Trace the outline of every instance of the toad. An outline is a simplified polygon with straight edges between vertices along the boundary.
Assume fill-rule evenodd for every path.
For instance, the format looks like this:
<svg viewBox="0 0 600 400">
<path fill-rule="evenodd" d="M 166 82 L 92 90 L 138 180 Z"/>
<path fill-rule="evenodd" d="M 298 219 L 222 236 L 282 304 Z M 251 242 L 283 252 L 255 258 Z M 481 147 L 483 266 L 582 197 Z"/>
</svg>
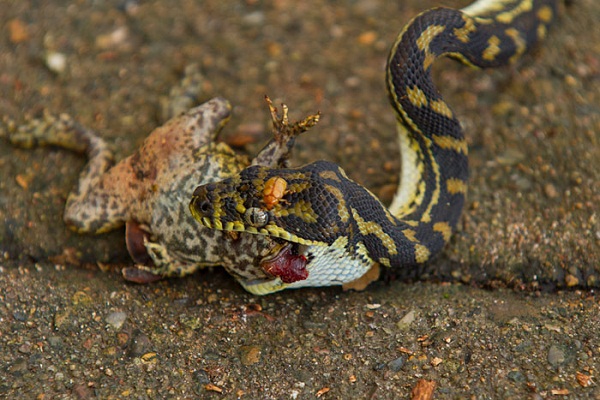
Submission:
<svg viewBox="0 0 600 400">
<path fill-rule="evenodd" d="M 205 228 L 192 217 L 188 205 L 194 189 L 199 185 L 227 178 L 239 172 L 250 164 L 279 167 L 286 165 L 296 137 L 318 122 L 319 114 L 312 115 L 296 123 L 289 124 L 285 105 L 281 118 L 267 97 L 273 123 L 273 137 L 251 162 L 236 153 L 225 143 L 217 142 L 218 135 L 231 116 L 232 107 L 226 99 L 216 97 L 179 115 L 153 131 L 134 154 L 115 164 L 113 155 L 104 140 L 94 132 L 81 126 L 67 115 L 57 118 L 47 115 L 42 119 L 33 121 L 10 133 L 10 140 L 19 146 L 54 145 L 85 154 L 90 159 L 81 174 L 76 188 L 68 195 L 64 213 L 64 221 L 77 232 L 99 234 L 126 225 L 126 245 L 135 265 L 124 269 L 123 276 L 130 281 L 146 283 L 167 277 L 184 276 L 206 266 L 222 266 L 250 292 L 255 283 L 276 278 L 263 263 L 279 245 L 267 237 L 241 233 L 228 233 Z M 299 262 L 288 261 L 297 268 Z"/>
</svg>

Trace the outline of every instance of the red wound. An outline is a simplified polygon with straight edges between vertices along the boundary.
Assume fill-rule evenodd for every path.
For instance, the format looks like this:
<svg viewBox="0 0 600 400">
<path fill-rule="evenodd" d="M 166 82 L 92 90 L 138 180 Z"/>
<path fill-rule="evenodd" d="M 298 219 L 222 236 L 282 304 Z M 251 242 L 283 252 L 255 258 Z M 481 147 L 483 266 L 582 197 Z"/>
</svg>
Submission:
<svg viewBox="0 0 600 400">
<path fill-rule="evenodd" d="M 295 255 L 291 250 L 291 246 L 286 246 L 273 258 L 262 262 L 261 266 L 264 271 L 274 276 L 278 277 L 285 283 L 291 283 L 305 279 L 309 276 L 309 272 L 306 268 L 307 262 L 307 258 L 303 255 Z"/>
</svg>

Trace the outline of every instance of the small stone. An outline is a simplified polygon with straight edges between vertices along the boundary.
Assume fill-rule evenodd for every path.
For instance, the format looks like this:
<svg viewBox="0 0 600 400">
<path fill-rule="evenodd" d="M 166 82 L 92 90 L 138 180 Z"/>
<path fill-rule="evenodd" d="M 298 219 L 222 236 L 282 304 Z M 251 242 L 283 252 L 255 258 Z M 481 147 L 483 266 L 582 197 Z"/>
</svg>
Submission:
<svg viewBox="0 0 600 400">
<path fill-rule="evenodd" d="M 580 372 L 577 372 L 576 375 L 576 379 L 580 386 L 585 387 L 591 386 L 592 380 L 591 376 Z"/>
<path fill-rule="evenodd" d="M 67 58 L 65 54 L 51 51 L 46 54 L 45 61 L 47 68 L 51 71 L 60 74 L 64 72 L 66 68 L 67 64 Z"/>
<path fill-rule="evenodd" d="M 401 370 L 405 363 L 405 358 L 402 356 L 393 360 L 388 363 L 388 367 L 394 372 L 398 372 Z"/>
<path fill-rule="evenodd" d="M 399 321 L 395 325 L 400 329 L 406 329 L 414 322 L 416 314 L 414 310 L 411 310 Z"/>
<path fill-rule="evenodd" d="M 411 399 L 429 400 L 433 399 L 433 395 L 435 390 L 436 385 L 436 381 L 429 381 L 421 378 L 413 388 L 411 392 Z"/>
<path fill-rule="evenodd" d="M 363 45 L 370 45 L 374 43 L 377 38 L 377 33 L 374 31 L 367 31 L 363 33 L 358 37 L 358 42 Z"/>
<path fill-rule="evenodd" d="M 267 44 L 267 49 L 268 55 L 272 58 L 274 58 L 280 56 L 283 51 L 283 49 L 282 45 L 276 42 L 272 42 Z"/>
<path fill-rule="evenodd" d="M 509 166 L 515 165 L 524 160 L 526 156 L 523 152 L 517 149 L 513 148 L 507 148 L 504 152 L 500 153 L 496 158 L 497 164 Z"/>
<path fill-rule="evenodd" d="M 361 80 L 358 76 L 349 76 L 345 81 L 345 85 L 350 88 L 356 88 L 360 86 Z"/>
<path fill-rule="evenodd" d="M 204 386 L 204 388 L 205 390 L 220 393 L 224 392 L 223 391 L 223 389 L 211 383 L 209 383 Z"/>
<path fill-rule="evenodd" d="M 249 345 L 247 346 L 242 346 L 240 349 L 240 359 L 243 365 L 252 365 L 260 362 L 261 356 L 261 347 L 253 345 Z"/>
<path fill-rule="evenodd" d="M 28 365 L 27 361 L 23 358 L 20 357 L 15 359 L 8 369 L 9 373 L 16 376 L 20 376 L 24 374 L 24 373 L 28 371 Z"/>
<path fill-rule="evenodd" d="M 550 365 L 554 367 L 558 366 L 564 362 L 566 358 L 565 356 L 564 349 L 560 346 L 553 344 L 549 349 L 547 359 Z"/>
<path fill-rule="evenodd" d="M 249 26 L 256 26 L 256 27 L 260 26 L 264 23 L 265 19 L 265 15 L 264 12 L 260 11 L 254 11 L 242 17 L 242 22 Z"/>
<path fill-rule="evenodd" d="M 210 305 L 210 303 L 214 303 L 218 301 L 218 295 L 216 293 L 212 293 L 207 296 L 207 301 Z"/>
<path fill-rule="evenodd" d="M 140 6 L 140 0 L 125 0 L 122 5 L 122 9 L 129 15 L 134 16 L 138 14 Z"/>
<path fill-rule="evenodd" d="M 519 371 L 510 371 L 507 375 L 510 380 L 516 383 L 525 382 L 526 378 L 524 374 Z"/>
<path fill-rule="evenodd" d="M 13 312 L 13 318 L 17 321 L 22 322 L 26 322 L 28 318 L 28 316 L 26 312 L 19 310 Z"/>
<path fill-rule="evenodd" d="M 27 342 L 24 343 L 18 347 L 18 351 L 23 354 L 27 354 L 31 353 L 32 346 L 31 343 Z"/>
<path fill-rule="evenodd" d="M 126 320 L 127 316 L 127 314 L 123 312 L 112 312 L 106 317 L 105 322 L 117 330 L 121 329 L 121 328 Z"/>
<path fill-rule="evenodd" d="M 210 383 L 210 379 L 207 372 L 204 369 L 196 371 L 193 375 L 193 377 L 194 381 L 202 387 L 207 384 Z"/>
<path fill-rule="evenodd" d="M 77 291 L 72 297 L 72 302 L 74 305 L 78 305 L 85 306 L 92 304 L 92 298 L 86 293 L 82 291 Z"/>
<path fill-rule="evenodd" d="M 548 198 L 554 198 L 558 197 L 558 191 L 554 185 L 550 184 L 546 184 L 544 187 L 544 192 Z"/>
<path fill-rule="evenodd" d="M 28 177 L 22 174 L 18 174 L 15 176 L 15 180 L 16 182 L 22 189 L 27 190 L 31 181 L 31 178 L 33 177 Z"/>
<path fill-rule="evenodd" d="M 503 101 L 498 103 L 497 103 L 492 107 L 492 111 L 494 115 L 499 116 L 505 116 L 514 110 L 514 107 L 513 102 L 509 101 Z"/>
<path fill-rule="evenodd" d="M 77 399 L 89 399 L 94 397 L 93 393 L 92 392 L 88 386 L 84 384 L 78 384 L 73 387 L 72 391 L 74 395 L 75 395 Z"/>
<path fill-rule="evenodd" d="M 129 334 L 125 332 L 118 332 L 116 336 L 118 345 L 122 347 L 126 345 L 128 343 L 129 339 Z"/>
<path fill-rule="evenodd" d="M 571 274 L 566 274 L 565 279 L 565 283 L 567 286 L 568 287 L 572 287 L 576 286 L 580 284 L 579 279 L 575 276 Z"/>
<path fill-rule="evenodd" d="M 565 83 L 570 86 L 577 86 L 578 83 L 576 78 L 574 76 L 570 75 L 566 75 L 565 78 Z"/>
<path fill-rule="evenodd" d="M 442 359 L 438 357 L 434 357 L 431 361 L 430 364 L 434 367 L 436 367 L 443 362 L 443 359 Z"/>
<path fill-rule="evenodd" d="M 307 321 L 303 321 L 302 325 L 305 329 L 313 331 L 319 330 L 323 330 L 327 328 L 327 324 L 323 322 L 321 322 L 310 320 L 305 320 Z"/>
<path fill-rule="evenodd" d="M 29 40 L 29 34 L 27 26 L 24 22 L 19 19 L 13 19 L 8 22 L 9 38 L 13 44 L 17 44 Z"/>
<path fill-rule="evenodd" d="M 158 360 L 157 353 L 153 352 L 149 352 L 141 356 L 140 359 L 142 363 L 143 367 L 146 372 L 149 372 L 155 370 L 158 365 L 159 358 Z"/>
<path fill-rule="evenodd" d="M 152 346 L 152 344 L 148 336 L 142 332 L 138 330 L 133 332 L 132 337 L 130 344 L 129 356 L 134 357 L 139 357 L 149 352 Z"/>
<path fill-rule="evenodd" d="M 102 50 L 106 50 L 119 48 L 125 45 L 128 40 L 129 36 L 129 31 L 127 27 L 123 26 L 118 27 L 111 32 L 106 34 L 100 35 L 96 38 L 96 46 Z"/>
<path fill-rule="evenodd" d="M 48 342 L 51 347 L 55 349 L 59 349 L 62 348 L 63 344 L 63 340 L 62 339 L 60 336 L 51 336 L 48 338 Z"/>
</svg>

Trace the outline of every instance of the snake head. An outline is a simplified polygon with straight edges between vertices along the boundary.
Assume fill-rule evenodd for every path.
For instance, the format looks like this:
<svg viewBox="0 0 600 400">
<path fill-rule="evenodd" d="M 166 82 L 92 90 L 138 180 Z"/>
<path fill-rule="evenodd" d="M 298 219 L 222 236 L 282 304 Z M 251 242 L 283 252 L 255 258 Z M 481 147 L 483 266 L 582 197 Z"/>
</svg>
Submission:
<svg viewBox="0 0 600 400">
<path fill-rule="evenodd" d="M 342 233 L 348 220 L 348 212 L 345 208 L 344 195 L 338 184 L 347 179 L 343 171 L 336 165 L 322 160 L 299 168 L 289 169 L 269 168 L 261 166 L 252 166 L 245 169 L 238 175 L 220 182 L 205 184 L 195 189 L 190 206 L 190 210 L 195 219 L 208 228 L 221 230 L 246 232 L 280 238 L 292 242 L 307 245 L 331 245 Z"/>
<path fill-rule="evenodd" d="M 246 289 L 258 295 L 294 287 L 339 285 L 355 281 L 373 267 L 373 262 L 352 248 L 355 233 L 359 231 L 354 220 L 352 203 L 360 204 L 369 218 L 379 204 L 370 193 L 346 177 L 345 172 L 335 164 L 320 161 L 295 169 L 274 169 L 258 166 L 248 167 L 236 176 L 220 182 L 205 184 L 195 189 L 190 205 L 190 210 L 195 219 L 208 228 L 229 231 L 238 231 L 268 236 L 277 244 L 272 252 L 260 262 L 260 266 L 267 274 L 279 278 L 245 285 Z"/>
</svg>

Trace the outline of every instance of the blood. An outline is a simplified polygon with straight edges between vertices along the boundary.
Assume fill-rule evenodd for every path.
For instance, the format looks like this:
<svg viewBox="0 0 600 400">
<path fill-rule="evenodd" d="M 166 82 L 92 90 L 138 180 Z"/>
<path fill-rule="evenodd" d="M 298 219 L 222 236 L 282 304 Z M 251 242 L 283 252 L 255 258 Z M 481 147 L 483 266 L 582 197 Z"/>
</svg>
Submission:
<svg viewBox="0 0 600 400">
<path fill-rule="evenodd" d="M 271 259 L 262 262 L 261 266 L 265 272 L 278 277 L 285 283 L 291 283 L 305 279 L 309 276 L 309 272 L 306 268 L 307 262 L 307 258 L 303 255 L 298 255 L 292 250 L 292 246 L 288 245 L 283 248 L 276 256 Z"/>
</svg>

